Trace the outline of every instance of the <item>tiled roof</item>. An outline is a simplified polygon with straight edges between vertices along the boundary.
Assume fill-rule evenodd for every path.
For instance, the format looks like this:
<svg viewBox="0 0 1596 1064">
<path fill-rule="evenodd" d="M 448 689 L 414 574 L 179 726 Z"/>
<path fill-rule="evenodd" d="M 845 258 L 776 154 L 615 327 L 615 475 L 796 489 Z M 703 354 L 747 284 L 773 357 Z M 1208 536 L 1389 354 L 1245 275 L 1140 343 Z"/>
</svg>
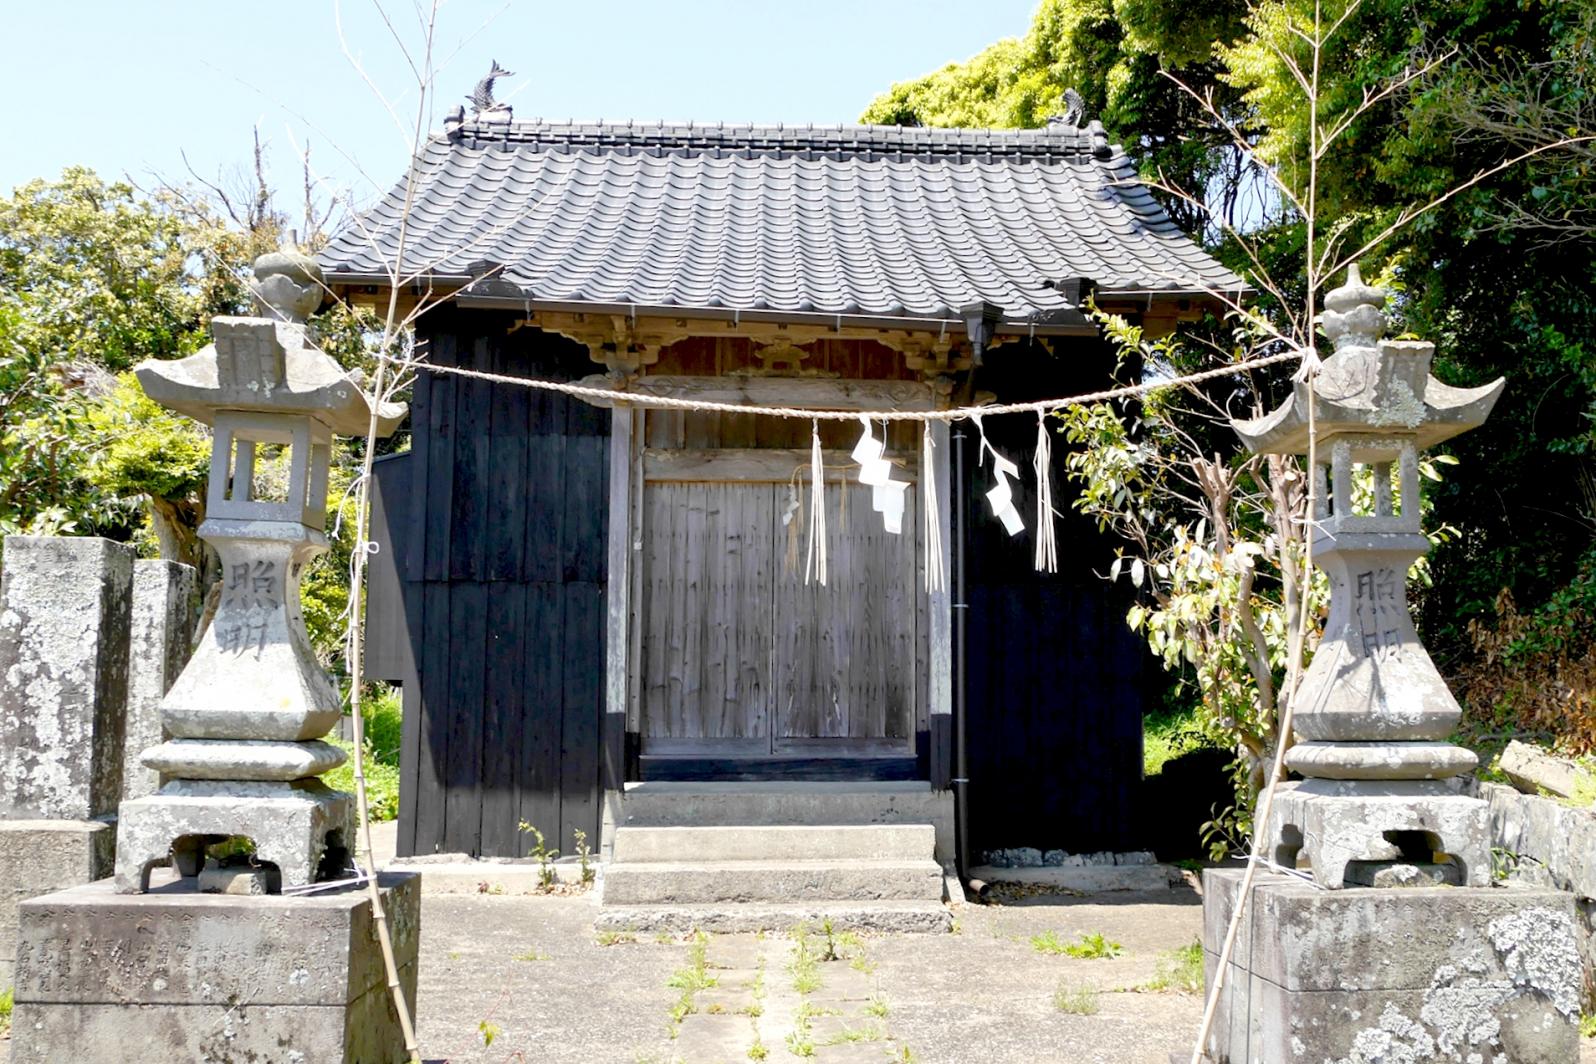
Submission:
<svg viewBox="0 0 1596 1064">
<path fill-rule="evenodd" d="M 997 303 L 1009 323 L 1081 323 L 1070 297 L 1084 278 L 1100 291 L 1194 295 L 1211 288 L 1235 292 L 1244 284 L 1180 233 L 1098 126 L 1031 130 L 938 129 L 876 126 L 806 127 L 515 121 L 456 123 L 427 143 L 414 166 L 415 189 L 404 253 L 404 273 L 463 279 L 500 266 L 471 289 L 474 294 L 524 298 L 536 304 L 841 316 L 851 319 L 954 319 L 959 307 L 979 299 Z M 381 281 L 397 252 L 404 182 L 333 240 L 319 258 L 330 280 Z"/>
</svg>

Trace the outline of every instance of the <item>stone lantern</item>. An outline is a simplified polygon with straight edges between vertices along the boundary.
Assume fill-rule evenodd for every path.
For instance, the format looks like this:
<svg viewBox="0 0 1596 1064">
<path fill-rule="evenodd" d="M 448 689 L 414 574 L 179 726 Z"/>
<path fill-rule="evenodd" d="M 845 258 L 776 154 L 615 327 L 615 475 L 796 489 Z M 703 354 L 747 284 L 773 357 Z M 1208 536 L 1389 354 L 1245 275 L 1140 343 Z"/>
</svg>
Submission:
<svg viewBox="0 0 1596 1064">
<path fill-rule="evenodd" d="M 1382 883 L 1392 874 L 1479 887 L 1489 883 L 1487 803 L 1460 793 L 1457 779 L 1476 767 L 1476 755 L 1447 741 L 1462 714 L 1414 630 L 1406 599 L 1407 569 L 1429 549 L 1420 522 L 1419 451 L 1482 424 L 1505 386 L 1502 379 L 1476 389 L 1455 389 L 1431 377 L 1432 343 L 1384 340 L 1383 291 L 1363 284 L 1354 265 L 1345 285 L 1327 294 L 1322 328 L 1335 348 L 1313 382 L 1298 382 L 1284 405 L 1259 419 L 1233 422 L 1234 429 L 1253 452 L 1308 455 L 1310 401 L 1317 438 L 1313 471 L 1316 501 L 1311 533 L 1313 560 L 1330 577 L 1331 599 L 1325 634 L 1297 693 L 1293 728 L 1300 741 L 1286 752 L 1286 764 L 1306 780 L 1280 786 L 1267 830 L 1276 862 L 1290 867 L 1304 857 L 1318 885 L 1331 888 Z"/>
<path fill-rule="evenodd" d="M 330 790 L 316 777 L 344 762 L 343 752 L 322 740 L 342 715 L 339 695 L 310 648 L 299 604 L 299 583 L 306 564 L 328 548 L 324 528 L 332 435 L 365 436 L 374 402 L 310 337 L 306 323 L 325 291 L 319 269 L 310 258 L 282 251 L 256 260 L 252 285 L 259 316 L 214 318 L 214 344 L 183 360 L 145 362 L 135 371 L 147 395 L 164 406 L 214 427 L 206 518 L 198 534 L 217 549 L 221 564 L 220 599 L 212 621 L 187 666 L 160 704 L 163 728 L 172 739 L 145 752 L 141 761 L 167 779 L 157 794 L 121 804 L 115 878 L 119 893 L 147 891 L 151 868 L 171 854 L 182 876 L 198 874 L 207 844 L 240 835 L 253 840 L 257 860 L 277 866 L 282 888 L 314 882 L 325 857 L 352 842 L 351 796 Z M 285 447 L 289 464 L 286 486 L 268 487 L 255 471 L 260 447 Z M 382 404 L 377 410 L 380 435 L 389 434 L 406 411 L 402 404 Z"/>
</svg>

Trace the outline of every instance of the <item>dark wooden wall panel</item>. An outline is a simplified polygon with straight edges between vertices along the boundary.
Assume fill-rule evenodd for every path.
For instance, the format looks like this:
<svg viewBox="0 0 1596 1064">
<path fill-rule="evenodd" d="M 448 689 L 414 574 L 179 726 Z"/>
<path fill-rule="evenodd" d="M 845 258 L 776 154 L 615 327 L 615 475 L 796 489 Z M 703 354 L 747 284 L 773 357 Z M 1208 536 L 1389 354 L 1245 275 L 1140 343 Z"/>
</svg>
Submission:
<svg viewBox="0 0 1596 1064">
<path fill-rule="evenodd" d="M 1012 540 L 991 514 L 984 495 L 992 487 L 991 462 L 975 466 L 979 437 L 972 424 L 953 427 L 964 436 L 969 527 L 965 548 L 968 608 L 965 612 L 969 862 L 973 865 L 987 849 L 1027 846 L 1082 852 L 1139 848 L 1134 803 L 1141 776 L 1141 729 L 1151 660 L 1122 620 L 1129 601 L 1100 577 L 1112 557 L 1112 543 L 1068 505 L 1074 493 L 1065 476 L 1066 441 L 1054 435 L 1052 482 L 1058 520 L 1059 573 L 1035 573 L 1032 557 L 1036 518 L 1032 464 L 1038 430 L 1035 414 L 986 418 L 987 439 L 1023 471 L 1014 496 L 1027 530 Z M 1102 388 L 1113 365 L 1111 352 L 1091 340 L 1059 340 L 1055 356 L 1039 346 L 1009 345 L 989 354 L 975 387 L 996 392 L 999 402 L 1026 401 Z"/>
<path fill-rule="evenodd" d="M 385 678 L 405 686 L 399 853 L 446 852 L 523 857 L 532 844 L 523 821 L 544 831 L 550 847 L 572 853 L 572 831 L 584 830 L 594 848 L 599 844 L 599 733 L 603 694 L 609 412 L 551 393 L 422 371 L 413 394 L 411 452 L 388 459 L 373 534 L 393 560 L 395 573 L 368 601 L 368 627 L 383 639 L 375 660 Z M 432 363 L 553 379 L 573 379 L 593 370 L 584 348 L 528 328 L 509 334 L 510 315 L 444 308 L 427 315 L 419 341 Z"/>
</svg>

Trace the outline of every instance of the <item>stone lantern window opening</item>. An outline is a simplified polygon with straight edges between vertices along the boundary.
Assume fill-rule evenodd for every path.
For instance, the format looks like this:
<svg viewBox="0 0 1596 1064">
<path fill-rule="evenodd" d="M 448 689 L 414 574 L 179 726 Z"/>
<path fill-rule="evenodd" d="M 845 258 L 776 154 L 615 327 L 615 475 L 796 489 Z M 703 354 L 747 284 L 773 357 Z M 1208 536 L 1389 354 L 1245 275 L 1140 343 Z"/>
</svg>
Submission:
<svg viewBox="0 0 1596 1064">
<path fill-rule="evenodd" d="M 1421 533 L 1418 449 L 1412 437 L 1376 437 L 1345 434 L 1328 441 L 1315 464 L 1315 519 L 1320 532 L 1328 535 L 1384 532 Z"/>
<path fill-rule="evenodd" d="M 324 532 L 331 445 L 330 429 L 310 417 L 252 412 L 223 411 L 215 416 L 207 515 L 219 518 L 300 523 Z M 255 474 L 258 445 L 279 445 L 289 449 L 289 473 L 287 491 L 280 499 L 262 498 Z"/>
</svg>

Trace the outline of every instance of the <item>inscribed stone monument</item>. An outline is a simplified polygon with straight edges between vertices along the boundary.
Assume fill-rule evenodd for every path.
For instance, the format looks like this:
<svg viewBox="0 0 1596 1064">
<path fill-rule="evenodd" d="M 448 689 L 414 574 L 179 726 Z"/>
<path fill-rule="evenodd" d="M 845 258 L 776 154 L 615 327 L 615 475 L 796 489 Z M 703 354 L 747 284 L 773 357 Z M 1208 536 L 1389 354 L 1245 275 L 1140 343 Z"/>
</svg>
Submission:
<svg viewBox="0 0 1596 1064">
<path fill-rule="evenodd" d="M 126 695 L 133 554 L 129 547 L 102 539 L 13 536 L 5 538 L 0 586 L 0 989 L 11 984 L 19 902 L 34 895 L 95 880 L 110 874 L 115 843 L 114 812 L 120 787 L 123 716 Z"/>
</svg>

